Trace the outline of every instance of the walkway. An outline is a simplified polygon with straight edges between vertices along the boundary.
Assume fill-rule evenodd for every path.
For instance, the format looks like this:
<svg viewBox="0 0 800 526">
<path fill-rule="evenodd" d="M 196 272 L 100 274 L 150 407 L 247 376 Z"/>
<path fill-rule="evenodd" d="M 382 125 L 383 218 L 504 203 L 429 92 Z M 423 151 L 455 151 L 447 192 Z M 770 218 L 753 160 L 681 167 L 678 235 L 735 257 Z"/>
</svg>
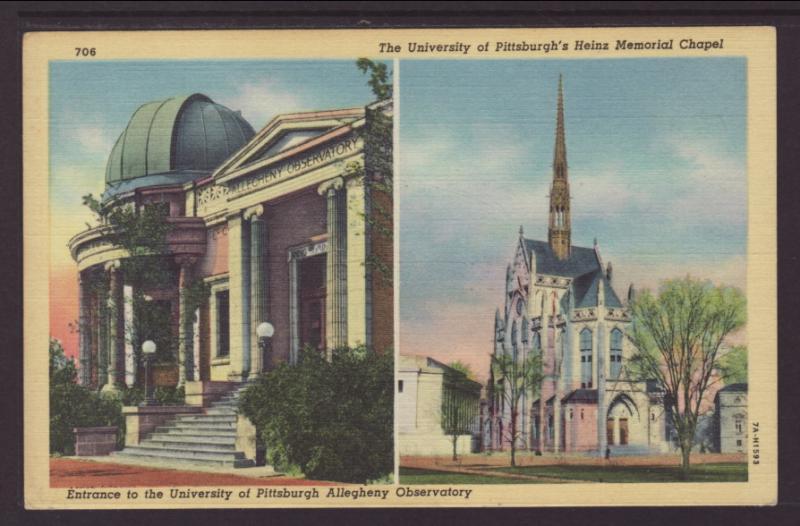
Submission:
<svg viewBox="0 0 800 526">
<path fill-rule="evenodd" d="M 175 469 L 148 467 L 112 462 L 71 458 L 50 458 L 50 486 L 60 488 L 125 487 L 194 486 L 313 486 L 336 485 L 336 483 L 311 480 L 266 474 L 258 468 L 244 468 L 239 470 L 243 474 L 233 474 L 229 472 L 214 473 L 207 471 L 195 471 L 191 467 L 184 469 Z"/>
</svg>

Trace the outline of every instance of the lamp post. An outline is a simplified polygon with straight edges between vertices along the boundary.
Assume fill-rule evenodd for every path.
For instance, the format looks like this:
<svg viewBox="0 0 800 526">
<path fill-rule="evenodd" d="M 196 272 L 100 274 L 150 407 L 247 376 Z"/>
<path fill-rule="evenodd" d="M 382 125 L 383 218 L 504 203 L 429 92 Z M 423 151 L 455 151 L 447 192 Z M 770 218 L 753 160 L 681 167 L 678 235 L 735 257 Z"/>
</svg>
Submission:
<svg viewBox="0 0 800 526">
<path fill-rule="evenodd" d="M 274 333 L 274 328 L 272 324 L 268 322 L 261 322 L 256 329 L 256 334 L 258 338 L 259 351 L 261 354 L 262 359 L 261 361 L 263 370 L 266 370 L 266 366 L 268 362 L 268 339 L 272 337 Z"/>
<path fill-rule="evenodd" d="M 151 367 L 151 363 L 156 351 L 156 344 L 151 340 L 147 340 L 142 345 L 142 349 L 145 361 L 145 397 L 144 406 L 151 406 L 158 405 L 154 397 L 154 388 Z"/>
</svg>

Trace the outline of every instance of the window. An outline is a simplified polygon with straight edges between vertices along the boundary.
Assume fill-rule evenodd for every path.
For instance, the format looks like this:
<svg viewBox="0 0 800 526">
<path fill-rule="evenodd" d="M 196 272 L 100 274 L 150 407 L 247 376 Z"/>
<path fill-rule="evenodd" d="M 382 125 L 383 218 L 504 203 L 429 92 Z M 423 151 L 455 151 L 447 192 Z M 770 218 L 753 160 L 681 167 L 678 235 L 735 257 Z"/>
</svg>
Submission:
<svg viewBox="0 0 800 526">
<path fill-rule="evenodd" d="M 404 384 L 403 380 L 399 380 L 398 383 L 398 391 L 399 393 L 403 393 L 403 390 Z"/>
<path fill-rule="evenodd" d="M 569 413 L 569 420 L 572 421 L 573 419 L 573 410 L 574 409 L 570 408 Z"/>
<path fill-rule="evenodd" d="M 741 434 L 743 431 L 743 424 L 742 420 L 737 418 L 735 421 L 735 427 L 737 434 Z"/>
<path fill-rule="evenodd" d="M 614 328 L 611 333 L 610 360 L 610 376 L 613 380 L 619 378 L 621 370 L 623 334 L 621 330 Z"/>
<path fill-rule="evenodd" d="M 736 443 L 737 447 L 741 447 L 742 445 L 742 439 L 741 441 L 740 439 L 736 441 Z"/>
<path fill-rule="evenodd" d="M 584 409 L 581 409 L 580 414 L 581 421 L 582 420 L 584 420 Z"/>
<path fill-rule="evenodd" d="M 580 348 L 581 370 L 581 388 L 592 388 L 592 354 L 593 338 L 592 331 L 586 327 L 580 334 Z"/>
<path fill-rule="evenodd" d="M 229 356 L 230 339 L 229 336 L 229 290 L 216 292 L 217 326 L 217 357 L 225 357 Z"/>
</svg>

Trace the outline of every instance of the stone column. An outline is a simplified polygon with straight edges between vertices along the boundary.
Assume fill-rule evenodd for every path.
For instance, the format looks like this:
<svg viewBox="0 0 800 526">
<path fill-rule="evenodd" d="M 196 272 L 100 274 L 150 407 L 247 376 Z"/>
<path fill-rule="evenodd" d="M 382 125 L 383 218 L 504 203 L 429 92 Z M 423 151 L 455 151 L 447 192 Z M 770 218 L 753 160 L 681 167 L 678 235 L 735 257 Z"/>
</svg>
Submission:
<svg viewBox="0 0 800 526">
<path fill-rule="evenodd" d="M 90 343 L 91 341 L 89 317 L 90 300 L 89 289 L 89 279 L 79 273 L 78 279 L 79 283 L 79 365 L 80 367 L 78 380 L 80 385 L 85 386 L 89 386 L 91 379 L 91 352 Z"/>
<path fill-rule="evenodd" d="M 347 287 L 346 291 L 347 313 L 347 342 L 349 346 L 365 345 L 369 347 L 372 343 L 371 320 L 372 315 L 370 274 L 372 270 L 368 258 L 370 251 L 370 236 L 367 230 L 367 193 L 363 177 L 350 177 L 345 181 L 346 200 L 346 271 Z"/>
<path fill-rule="evenodd" d="M 263 205 L 258 205 L 244 211 L 244 219 L 250 221 L 250 311 L 251 315 L 250 334 L 250 346 L 251 350 L 250 371 L 250 376 L 256 376 L 262 372 L 267 364 L 263 363 L 262 351 L 255 331 L 259 324 L 267 320 L 267 282 L 265 254 L 266 246 L 266 224 Z"/>
<path fill-rule="evenodd" d="M 178 385 L 181 386 L 185 384 L 187 380 L 193 380 L 194 365 L 193 364 L 193 353 L 190 348 L 193 340 L 192 333 L 192 314 L 189 310 L 187 299 L 188 288 L 191 276 L 191 270 L 197 258 L 186 256 L 182 256 L 175 259 L 179 267 L 179 339 L 178 357 L 179 365 L 179 380 Z"/>
<path fill-rule="evenodd" d="M 107 391 L 115 391 L 124 384 L 125 337 L 124 330 L 124 307 L 123 278 L 120 266 L 120 262 L 116 260 L 106 264 L 106 269 L 109 273 L 109 300 L 108 304 L 109 316 L 109 337 L 108 380 L 103 389 Z"/>
<path fill-rule="evenodd" d="M 326 334 L 327 346 L 329 350 L 347 345 L 347 295 L 346 235 L 346 212 L 343 191 L 344 181 L 340 176 L 320 185 L 318 192 L 327 197 L 327 225 L 328 233 L 326 309 Z"/>
<path fill-rule="evenodd" d="M 101 284 L 98 294 L 97 309 L 97 323 L 96 327 L 98 356 L 97 369 L 97 375 L 98 387 L 104 386 L 107 381 L 107 374 L 109 358 L 108 347 L 108 283 L 103 275 L 100 282 Z"/>
<path fill-rule="evenodd" d="M 250 329 L 250 301 L 249 270 L 250 266 L 249 241 L 249 230 L 241 214 L 237 213 L 228 217 L 229 245 L 228 250 L 229 272 L 229 325 L 230 349 L 228 369 L 228 380 L 238 382 L 246 380 L 250 366 Z"/>
</svg>

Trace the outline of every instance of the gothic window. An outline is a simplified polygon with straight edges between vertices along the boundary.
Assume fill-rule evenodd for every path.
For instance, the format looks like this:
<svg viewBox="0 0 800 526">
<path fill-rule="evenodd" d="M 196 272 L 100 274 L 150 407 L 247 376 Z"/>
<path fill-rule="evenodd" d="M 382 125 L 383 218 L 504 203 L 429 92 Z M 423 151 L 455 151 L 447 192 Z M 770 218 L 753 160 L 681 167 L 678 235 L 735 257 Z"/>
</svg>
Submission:
<svg viewBox="0 0 800 526">
<path fill-rule="evenodd" d="M 622 351 L 622 347 L 623 335 L 621 330 L 614 328 L 611 333 L 610 360 L 610 377 L 613 379 L 618 379 L 621 371 Z"/>
<path fill-rule="evenodd" d="M 580 332 L 580 348 L 581 370 L 581 388 L 592 388 L 592 341 L 593 337 L 591 329 L 585 328 Z"/>
</svg>

